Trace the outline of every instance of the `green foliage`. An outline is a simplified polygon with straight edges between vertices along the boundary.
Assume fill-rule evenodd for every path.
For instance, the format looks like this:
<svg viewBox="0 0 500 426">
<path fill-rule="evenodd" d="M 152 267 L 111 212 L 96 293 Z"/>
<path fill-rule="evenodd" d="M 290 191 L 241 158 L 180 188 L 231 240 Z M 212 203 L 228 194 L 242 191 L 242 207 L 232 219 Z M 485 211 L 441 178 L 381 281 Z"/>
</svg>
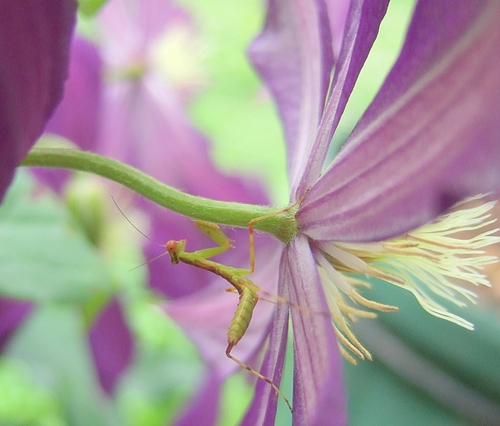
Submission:
<svg viewBox="0 0 500 426">
<path fill-rule="evenodd" d="M 117 403 L 129 426 L 161 426 L 172 423 L 179 410 L 200 384 L 203 373 L 201 362 L 196 350 L 193 345 L 173 321 L 168 317 L 155 305 L 148 303 L 135 303 L 131 313 L 131 320 L 136 333 L 140 337 L 138 351 L 134 363 L 121 384 L 117 397 Z"/>
<path fill-rule="evenodd" d="M 95 248 L 86 240 L 85 235 L 80 228 L 76 226 L 64 206 L 49 194 L 33 194 L 34 187 L 28 176 L 19 173 L 14 183 L 0 208 L 0 293 L 9 297 L 41 302 L 53 301 L 80 302 L 90 299 L 96 295 L 110 290 L 110 282 L 106 269 Z"/>
<path fill-rule="evenodd" d="M 46 426 L 64 426 L 66 423 L 62 416 L 61 408 L 54 393 L 48 389 L 35 384 L 32 375 L 26 365 L 20 362 L 4 358 L 0 360 L 0 424 Z"/>
<path fill-rule="evenodd" d="M 376 281 L 367 295 L 368 299 L 379 300 L 400 307 L 399 313 L 381 313 L 378 320 L 365 320 L 353 327 L 354 333 L 372 353 L 374 362 L 362 361 L 355 366 L 345 363 L 345 373 L 349 405 L 349 417 L 351 425 L 410 425 L 435 424 L 452 426 L 471 424 L 471 418 L 481 424 L 496 424 L 492 420 L 500 415 L 500 371 L 497 366 L 500 349 L 500 325 L 498 313 L 488 310 L 485 306 L 463 310 L 450 303 L 445 305 L 450 311 L 458 312 L 475 325 L 475 330 L 471 331 L 430 315 L 423 310 L 411 294 L 380 281 Z"/>
<path fill-rule="evenodd" d="M 93 15 L 99 11 L 99 9 L 109 0 L 78 0 L 78 10 L 83 14 L 89 16 Z"/>
<path fill-rule="evenodd" d="M 76 426 L 109 426 L 119 424 L 119 416 L 115 413 L 111 403 L 104 396 L 96 377 L 92 359 L 90 353 L 82 317 L 71 305 L 46 304 L 35 309 L 12 339 L 6 351 L 6 356 L 19 362 L 31 371 L 34 385 L 27 396 L 28 400 L 36 399 L 42 385 L 48 395 L 47 399 L 54 407 L 49 412 L 61 412 L 65 424 Z M 23 418 L 23 412 L 18 406 L 17 417 Z M 36 425 L 40 424 L 27 422 L 18 424 Z M 55 395 L 58 399 L 57 404 L 54 400 Z"/>
</svg>

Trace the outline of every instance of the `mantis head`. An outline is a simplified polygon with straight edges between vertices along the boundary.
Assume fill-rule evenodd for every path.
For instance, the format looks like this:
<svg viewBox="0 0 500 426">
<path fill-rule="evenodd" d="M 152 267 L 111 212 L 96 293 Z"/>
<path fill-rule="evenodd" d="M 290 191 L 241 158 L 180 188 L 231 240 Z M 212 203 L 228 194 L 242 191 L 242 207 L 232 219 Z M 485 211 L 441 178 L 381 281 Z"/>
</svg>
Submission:
<svg viewBox="0 0 500 426">
<path fill-rule="evenodd" d="M 166 243 L 166 249 L 170 255 L 171 261 L 174 264 L 178 264 L 180 261 L 179 257 L 180 253 L 185 252 L 186 240 L 181 240 L 177 241 L 173 240 L 171 240 Z"/>
</svg>

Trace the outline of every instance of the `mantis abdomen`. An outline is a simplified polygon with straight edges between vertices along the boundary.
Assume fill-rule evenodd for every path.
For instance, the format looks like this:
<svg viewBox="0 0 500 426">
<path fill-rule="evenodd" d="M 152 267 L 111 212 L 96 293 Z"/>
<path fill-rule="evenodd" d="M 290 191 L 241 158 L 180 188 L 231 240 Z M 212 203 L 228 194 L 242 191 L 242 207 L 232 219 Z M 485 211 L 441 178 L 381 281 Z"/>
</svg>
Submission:
<svg viewBox="0 0 500 426">
<path fill-rule="evenodd" d="M 228 353 L 239 341 L 243 336 L 248 328 L 252 317 L 253 312 L 258 300 L 258 294 L 252 289 L 246 286 L 236 287 L 239 294 L 239 300 L 238 305 L 230 325 L 227 336 L 228 338 L 228 347 L 225 353 Z"/>
</svg>

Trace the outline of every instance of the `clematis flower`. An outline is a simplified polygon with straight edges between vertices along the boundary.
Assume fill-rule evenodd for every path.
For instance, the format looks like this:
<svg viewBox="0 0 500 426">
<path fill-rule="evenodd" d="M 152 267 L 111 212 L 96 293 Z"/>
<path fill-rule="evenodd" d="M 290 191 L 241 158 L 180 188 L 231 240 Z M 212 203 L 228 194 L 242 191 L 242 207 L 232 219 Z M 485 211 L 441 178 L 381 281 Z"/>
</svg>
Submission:
<svg viewBox="0 0 500 426">
<path fill-rule="evenodd" d="M 345 424 L 344 399 L 338 344 L 348 357 L 369 358 L 369 353 L 349 330 L 348 322 L 360 316 L 374 316 L 374 311 L 394 308 L 362 297 L 358 287 L 367 285 L 354 274 L 371 275 L 412 291 L 426 311 L 466 327 L 472 325 L 446 310 L 436 299 L 440 297 L 462 304 L 461 298 L 470 299 L 471 294 L 457 286 L 456 279 L 483 285 L 485 281 L 479 271 L 482 266 L 497 260 L 482 254 L 481 248 L 499 239 L 480 229 L 488 222 L 490 204 L 443 215 L 451 206 L 465 198 L 497 190 L 500 182 L 500 59 L 496 53 L 500 38 L 500 7 L 496 1 L 469 2 L 422 0 L 417 3 L 402 51 L 380 90 L 331 165 L 324 165 L 329 144 L 386 11 L 388 1 L 352 0 L 348 13 L 340 53 L 336 56 L 331 37 L 330 1 L 320 7 L 318 2 L 303 0 L 270 0 L 265 29 L 250 48 L 251 58 L 275 98 L 284 127 L 289 150 L 289 175 L 292 189 L 291 202 L 300 204 L 296 216 L 300 232 L 284 248 L 281 259 L 279 285 L 280 295 L 313 311 L 330 311 L 334 320 L 297 310 L 291 312 L 294 337 L 294 424 Z M 287 305 L 280 304 L 277 309 L 262 373 L 276 382 L 280 382 L 287 332 Z M 264 383 L 258 383 L 255 397 L 244 424 L 269 424 L 275 419 L 277 395 Z M 471 241 L 458 242 L 453 235 L 461 229 L 476 229 L 479 235 Z"/>
<path fill-rule="evenodd" d="M 0 114 L 0 141 L 3 153 L 0 162 L 0 201 L 3 196 L 14 175 L 14 171 L 39 136 L 62 96 L 63 86 L 67 73 L 69 44 L 75 21 L 76 1 L 52 0 L 42 3 L 34 1 L 20 3 L 3 0 L 0 4 L 0 54 L 2 61 L 0 76 L 0 96 L 2 100 Z"/>
</svg>

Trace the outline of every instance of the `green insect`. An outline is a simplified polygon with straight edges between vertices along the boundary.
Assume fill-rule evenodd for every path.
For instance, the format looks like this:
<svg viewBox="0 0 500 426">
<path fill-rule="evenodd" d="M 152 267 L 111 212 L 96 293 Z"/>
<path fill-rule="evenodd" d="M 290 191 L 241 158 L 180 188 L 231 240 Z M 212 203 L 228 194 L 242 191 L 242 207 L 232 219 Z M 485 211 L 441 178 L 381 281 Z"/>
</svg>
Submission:
<svg viewBox="0 0 500 426">
<path fill-rule="evenodd" d="M 301 203 L 303 196 L 299 201 L 275 213 L 259 217 L 251 220 L 248 225 L 249 234 L 250 262 L 250 268 L 234 268 L 208 259 L 222 253 L 231 248 L 231 241 L 215 223 L 197 220 L 195 224 L 200 230 L 218 244 L 217 246 L 192 252 L 186 252 L 186 240 L 170 240 L 164 245 L 166 252 L 147 262 L 151 262 L 168 253 L 173 264 L 185 263 L 211 272 L 223 278 L 231 284 L 233 288 L 227 290 L 237 292 L 239 296 L 237 307 L 227 333 L 228 345 L 225 352 L 226 356 L 248 371 L 269 384 L 274 390 L 286 403 L 291 411 L 294 411 L 289 401 L 274 382 L 248 365 L 231 355 L 231 351 L 237 343 L 241 340 L 248 328 L 256 305 L 259 299 L 258 293 L 265 294 L 276 300 L 287 304 L 300 310 L 304 308 L 294 304 L 278 296 L 270 294 L 262 290 L 251 280 L 247 276 L 254 272 L 255 266 L 254 233 L 254 223 L 290 210 Z M 115 205 L 128 222 L 140 233 L 145 237 L 150 238 L 137 228 L 125 215 L 114 200 Z"/>
<path fill-rule="evenodd" d="M 292 407 L 290 403 L 274 382 L 232 355 L 231 351 L 244 335 L 249 326 L 254 309 L 259 299 L 258 293 L 262 290 L 246 276 L 254 272 L 255 264 L 255 258 L 253 240 L 253 223 L 249 225 L 250 239 L 250 269 L 230 267 L 208 259 L 226 251 L 231 247 L 231 241 L 216 224 L 202 221 L 195 221 L 195 225 L 215 242 L 218 246 L 193 252 L 185 252 L 186 240 L 175 241 L 171 240 L 165 245 L 173 264 L 183 263 L 212 272 L 228 281 L 234 288 L 239 295 L 239 301 L 227 333 L 228 345 L 225 352 L 227 357 L 259 378 L 267 382 L 286 403 L 292 412 Z"/>
</svg>

